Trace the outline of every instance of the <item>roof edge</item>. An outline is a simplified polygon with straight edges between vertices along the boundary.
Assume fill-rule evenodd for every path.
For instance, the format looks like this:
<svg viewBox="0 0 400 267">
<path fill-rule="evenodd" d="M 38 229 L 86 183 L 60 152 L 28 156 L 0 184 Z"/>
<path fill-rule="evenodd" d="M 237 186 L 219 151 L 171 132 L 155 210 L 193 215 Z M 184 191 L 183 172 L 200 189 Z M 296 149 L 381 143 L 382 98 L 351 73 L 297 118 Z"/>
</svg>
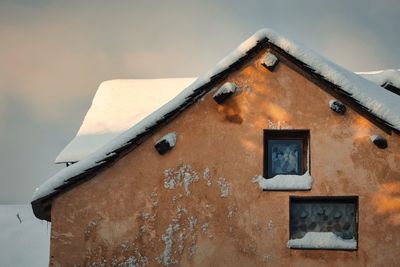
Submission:
<svg viewBox="0 0 400 267">
<path fill-rule="evenodd" d="M 332 80 L 327 78 L 321 73 L 316 71 L 309 62 L 304 62 L 302 58 L 298 58 L 292 55 L 294 53 L 306 53 L 302 50 L 298 51 L 299 47 L 289 47 L 286 38 L 281 39 L 277 34 L 272 31 L 267 29 L 263 29 L 255 34 L 243 43 L 234 51 L 218 63 L 216 67 L 211 70 L 193 83 L 176 97 L 133 127 L 120 135 L 115 142 L 110 142 L 97 151 L 86 158 L 69 167 L 63 169 L 44 183 L 41 187 L 43 189 L 41 192 L 35 192 L 31 204 L 35 214 L 46 220 L 51 220 L 51 203 L 53 199 L 66 190 L 71 188 L 93 177 L 107 166 L 111 165 L 116 159 L 132 150 L 138 146 L 153 133 L 169 122 L 207 93 L 222 79 L 226 77 L 230 72 L 241 67 L 258 52 L 264 48 L 271 47 L 278 51 L 278 50 L 289 59 L 302 66 L 302 70 L 308 74 L 307 78 L 313 77 L 313 81 L 324 81 L 323 86 L 334 86 L 334 91 L 348 100 L 354 102 L 359 111 L 363 111 L 363 114 L 373 114 L 367 118 L 376 124 L 381 124 L 385 125 L 384 129 L 388 132 L 394 131 L 399 134 L 400 124 L 396 126 L 376 116 L 370 108 L 363 106 L 362 101 L 353 97 L 353 94 L 341 88 L 340 84 L 335 84 Z M 344 79 L 348 74 L 357 75 L 346 70 L 327 60 L 324 64 L 325 71 L 331 66 L 336 67 L 343 72 Z M 317 57 L 315 52 L 310 51 L 311 55 L 311 63 Z M 365 83 L 380 87 L 360 77 Z M 44 188 L 51 188 L 51 193 L 45 192 Z M 46 207 L 46 203 L 50 203 L 49 208 Z"/>
<path fill-rule="evenodd" d="M 131 138 L 127 138 L 118 149 L 107 151 L 111 144 L 104 145 L 97 153 L 107 155 L 106 159 L 99 157 L 95 162 L 95 166 L 85 169 L 80 172 L 72 172 L 76 174 L 63 181 L 62 185 L 54 188 L 52 193 L 45 195 L 34 194 L 31 204 L 36 217 L 43 220 L 51 221 L 51 204 L 53 199 L 68 188 L 70 189 L 85 181 L 93 177 L 107 166 L 111 165 L 116 159 L 134 149 L 139 145 L 153 133 L 168 123 L 186 109 L 186 108 L 194 103 L 207 93 L 212 90 L 214 85 L 216 84 L 234 69 L 238 69 L 257 53 L 268 45 L 268 39 L 264 38 L 260 40 L 256 40 L 255 44 L 245 51 L 242 51 L 242 55 L 234 61 L 230 63 L 228 67 L 223 69 L 219 72 L 210 72 L 204 75 L 206 77 L 212 73 L 212 76 L 204 81 L 204 77 L 197 80 L 184 90 L 192 93 L 186 96 L 184 91 L 175 98 L 181 97 L 185 100 L 175 108 L 165 113 L 162 117 L 155 120 L 152 118 L 152 114 L 120 135 L 127 135 L 128 131 L 144 128 L 145 130 Z M 76 168 L 80 165 L 84 165 L 81 160 L 74 164 L 60 171 L 41 186 L 43 186 L 54 177 L 70 168 Z M 168 104 L 174 101 L 173 99 L 155 112 L 165 109 Z M 223 59 L 219 64 L 227 64 L 226 59 Z M 146 119 L 153 123 L 146 125 Z"/>
</svg>

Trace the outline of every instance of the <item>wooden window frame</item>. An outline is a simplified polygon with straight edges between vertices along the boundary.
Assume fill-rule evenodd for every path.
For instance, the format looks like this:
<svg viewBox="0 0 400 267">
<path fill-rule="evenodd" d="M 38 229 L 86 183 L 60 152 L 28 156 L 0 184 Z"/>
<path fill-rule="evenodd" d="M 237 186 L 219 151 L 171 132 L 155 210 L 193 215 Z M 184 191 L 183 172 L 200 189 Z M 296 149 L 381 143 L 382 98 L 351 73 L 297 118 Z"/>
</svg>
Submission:
<svg viewBox="0 0 400 267">
<path fill-rule="evenodd" d="M 273 178 L 273 177 L 269 175 L 269 169 L 271 165 L 269 151 L 270 153 L 270 149 L 268 144 L 270 140 L 284 141 L 287 140 L 301 140 L 303 145 L 302 148 L 302 165 L 301 176 L 308 170 L 311 175 L 311 170 L 310 166 L 311 166 L 309 150 L 310 142 L 310 131 L 305 129 L 264 129 L 264 143 L 263 166 L 263 175 L 266 179 Z"/>
</svg>

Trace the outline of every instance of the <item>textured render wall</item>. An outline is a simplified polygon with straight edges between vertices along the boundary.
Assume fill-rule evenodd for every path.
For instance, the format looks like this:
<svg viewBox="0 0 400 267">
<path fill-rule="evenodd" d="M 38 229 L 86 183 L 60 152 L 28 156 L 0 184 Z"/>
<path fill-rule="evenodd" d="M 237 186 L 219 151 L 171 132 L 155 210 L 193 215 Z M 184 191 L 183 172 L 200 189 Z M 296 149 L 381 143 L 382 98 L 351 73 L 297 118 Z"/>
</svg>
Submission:
<svg viewBox="0 0 400 267">
<path fill-rule="evenodd" d="M 350 109 L 345 116 L 336 115 L 327 107 L 331 96 L 283 64 L 272 73 L 260 66 L 261 57 L 227 78 L 240 86 L 242 92 L 221 107 L 212 100 L 212 93 L 187 110 L 170 124 L 95 178 L 62 195 L 54 201 L 52 211 L 51 266 L 127 266 L 135 261 L 138 266 L 178 263 L 183 266 L 323 266 L 394 266 L 399 262 L 400 236 L 400 154 L 400 137 L 387 135 Z M 291 250 L 287 248 L 289 195 L 315 196 L 320 195 L 359 195 L 359 248 L 356 252 L 309 250 Z M 250 180 L 253 176 L 262 174 L 263 129 L 279 127 L 311 129 L 311 172 L 315 182 L 310 192 L 263 192 Z M 173 189 L 164 188 L 165 170 L 172 168 L 177 172 L 186 163 L 187 182 L 198 175 L 198 179 L 187 186 L 178 185 Z M 178 136 L 176 148 L 161 157 L 153 147 L 155 141 L 169 131 L 176 131 Z M 380 134 L 388 138 L 389 146 L 386 150 L 378 150 L 369 139 L 370 134 Z M 170 170 L 168 178 L 178 178 L 176 172 Z"/>
</svg>

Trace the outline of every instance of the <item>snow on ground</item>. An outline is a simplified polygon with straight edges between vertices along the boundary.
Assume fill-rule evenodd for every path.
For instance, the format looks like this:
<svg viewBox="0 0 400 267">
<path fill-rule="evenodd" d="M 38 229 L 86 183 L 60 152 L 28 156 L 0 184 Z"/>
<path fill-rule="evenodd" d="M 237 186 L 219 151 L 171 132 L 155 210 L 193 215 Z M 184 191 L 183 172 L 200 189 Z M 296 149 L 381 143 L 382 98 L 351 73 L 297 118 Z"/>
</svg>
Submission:
<svg viewBox="0 0 400 267">
<path fill-rule="evenodd" d="M 56 159 L 56 163 L 79 161 L 134 125 L 172 99 L 193 82 L 196 78 L 171 78 L 169 79 L 127 79 L 111 80 L 102 82 L 97 91 L 92 103 L 76 136 L 60 153 Z"/>
<path fill-rule="evenodd" d="M 47 222 L 38 220 L 33 214 L 32 209 L 30 205 L 0 205 L 0 266 L 5 267 L 41 267 L 48 266 L 49 259 L 50 231 L 50 226 Z M 22 222 L 19 221 L 17 215 L 18 213 Z"/>
</svg>

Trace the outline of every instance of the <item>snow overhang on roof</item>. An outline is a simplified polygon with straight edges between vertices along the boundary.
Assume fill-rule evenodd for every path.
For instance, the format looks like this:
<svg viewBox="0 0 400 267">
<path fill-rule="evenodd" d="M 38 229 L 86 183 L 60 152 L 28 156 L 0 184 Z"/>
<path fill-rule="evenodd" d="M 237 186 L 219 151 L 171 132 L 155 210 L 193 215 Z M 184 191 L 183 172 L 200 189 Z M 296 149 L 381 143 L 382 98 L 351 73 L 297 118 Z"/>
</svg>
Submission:
<svg viewBox="0 0 400 267">
<path fill-rule="evenodd" d="M 90 107 L 77 134 L 69 144 L 60 152 L 55 161 L 56 163 L 77 162 L 91 154 L 111 140 L 134 125 L 172 99 L 193 82 L 196 78 L 172 78 L 168 79 L 123 79 L 106 81 L 101 83 L 97 91 Z"/>
<path fill-rule="evenodd" d="M 399 95 L 400 93 L 400 69 L 387 69 L 389 70 L 384 70 L 365 72 L 356 72 L 357 74 L 370 81 L 376 84 L 389 90 L 390 91 Z"/>
<path fill-rule="evenodd" d="M 203 75 L 174 98 L 141 121 L 116 137 L 96 151 L 78 162 L 58 172 L 37 189 L 33 196 L 32 205 L 35 215 L 41 219 L 50 220 L 51 203 L 53 198 L 82 181 L 92 178 L 106 166 L 116 160 L 121 153 L 128 149 L 132 149 L 140 145 L 143 140 L 175 117 L 210 91 L 219 82 L 227 76 L 232 70 L 240 68 L 244 63 L 258 52 L 268 47 L 275 53 L 278 58 L 282 59 L 298 68 L 308 78 L 318 82 L 322 87 L 326 87 L 332 92 L 340 96 L 350 103 L 355 110 L 362 113 L 375 123 L 379 125 L 389 132 L 393 130 L 400 133 L 400 113 L 399 96 L 384 89 L 354 73 L 337 65 L 314 52 L 295 43 L 269 29 L 264 29 L 257 32 L 221 61 L 212 69 Z"/>
<path fill-rule="evenodd" d="M 383 70 L 364 72 L 357 72 L 355 73 L 370 81 L 376 84 L 381 86 L 387 83 L 389 83 L 398 88 L 400 88 L 400 69 L 386 69 L 388 70 Z"/>
</svg>

